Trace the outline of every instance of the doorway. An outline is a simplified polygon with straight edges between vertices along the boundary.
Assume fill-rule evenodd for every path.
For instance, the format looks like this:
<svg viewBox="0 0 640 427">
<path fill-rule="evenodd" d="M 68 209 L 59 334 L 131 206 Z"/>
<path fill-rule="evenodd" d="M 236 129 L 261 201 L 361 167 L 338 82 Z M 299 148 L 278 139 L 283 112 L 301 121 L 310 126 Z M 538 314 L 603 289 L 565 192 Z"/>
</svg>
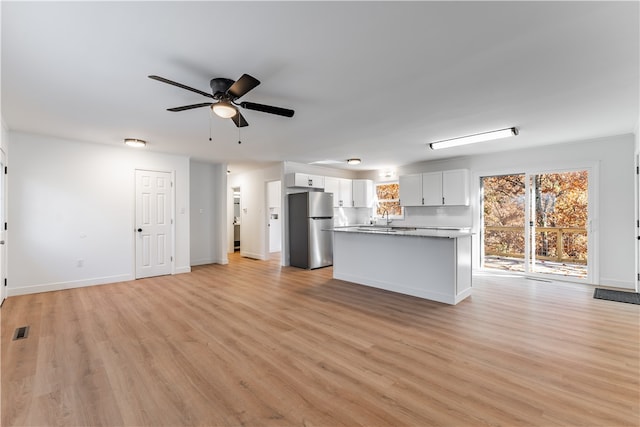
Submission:
<svg viewBox="0 0 640 427">
<path fill-rule="evenodd" d="M 240 251 L 241 245 L 241 205 L 241 191 L 240 187 L 232 187 L 233 197 L 233 244 L 234 252 Z"/>
<path fill-rule="evenodd" d="M 154 171 L 136 170 L 135 223 L 135 251 L 136 255 L 135 274 L 136 279 L 155 276 L 171 274 L 172 270 L 173 252 L 172 226 L 173 222 L 172 208 L 173 198 L 171 173 Z"/>
<path fill-rule="evenodd" d="M 282 195 L 281 180 L 267 182 L 267 237 L 267 251 L 269 259 L 273 255 L 281 252 L 282 246 L 282 236 L 281 193 Z"/>
<path fill-rule="evenodd" d="M 552 276 L 566 280 L 591 281 L 592 273 L 591 269 L 592 249 L 589 226 L 590 222 L 590 190 L 589 181 L 591 171 L 587 169 L 537 173 L 522 173 L 482 177 L 482 263 L 484 268 L 522 272 L 529 275 Z"/>
</svg>

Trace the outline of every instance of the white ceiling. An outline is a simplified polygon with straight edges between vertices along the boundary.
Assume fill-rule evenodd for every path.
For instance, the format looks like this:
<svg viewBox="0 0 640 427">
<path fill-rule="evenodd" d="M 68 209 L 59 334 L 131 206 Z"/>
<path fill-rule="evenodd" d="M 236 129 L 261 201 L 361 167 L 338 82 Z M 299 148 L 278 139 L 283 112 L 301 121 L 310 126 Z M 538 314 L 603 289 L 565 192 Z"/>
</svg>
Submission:
<svg viewBox="0 0 640 427">
<path fill-rule="evenodd" d="M 146 2 L 2 2 L 2 118 L 9 129 L 90 142 L 121 145 L 124 137 L 145 138 L 151 151 L 186 154 L 198 160 L 229 163 L 237 171 L 258 163 L 288 160 L 304 163 L 362 157 L 361 170 L 397 166 L 426 160 L 573 141 L 634 132 L 639 120 L 639 2 Z M 209 108 L 173 113 L 166 108 L 209 101 L 200 95 L 146 78 L 153 73 L 207 92 L 211 77 L 237 78 L 247 72 L 263 83 L 240 99 L 295 109 L 293 119 L 243 109 L 250 126 L 241 130 L 242 145 L 238 145 L 238 130 L 229 119 L 212 118 L 213 141 L 209 141 Z M 521 135 L 501 141 L 437 151 L 427 149 L 427 142 L 513 126 L 519 127 Z"/>
</svg>

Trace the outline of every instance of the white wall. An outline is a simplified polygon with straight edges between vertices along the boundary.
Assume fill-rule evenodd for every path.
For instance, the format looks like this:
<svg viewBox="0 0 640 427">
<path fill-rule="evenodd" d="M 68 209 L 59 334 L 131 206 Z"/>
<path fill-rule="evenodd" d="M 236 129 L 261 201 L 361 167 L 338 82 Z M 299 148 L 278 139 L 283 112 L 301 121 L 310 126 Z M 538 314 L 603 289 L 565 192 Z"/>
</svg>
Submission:
<svg viewBox="0 0 640 427">
<path fill-rule="evenodd" d="M 190 164 L 190 266 L 214 263 L 224 264 L 228 263 L 226 251 L 226 217 L 227 213 L 226 206 L 226 165 L 197 162 L 192 160 Z"/>
<path fill-rule="evenodd" d="M 135 169 L 166 171 L 175 173 L 175 247 L 173 273 L 190 272 L 189 237 L 189 161 L 187 157 L 154 153 L 144 150 L 72 141 L 37 135 L 9 132 L 8 136 L 11 159 L 8 194 L 9 204 L 8 220 L 11 243 L 8 249 L 8 295 L 14 295 L 121 281 L 133 279 L 135 271 L 134 234 Z M 79 259 L 83 259 L 83 267 L 78 267 Z"/>
<path fill-rule="evenodd" d="M 634 202 L 634 135 L 629 134 L 578 142 L 553 145 L 523 150 L 516 150 L 470 157 L 464 157 L 442 161 L 422 162 L 398 168 L 398 175 L 443 170 L 465 168 L 469 169 L 474 180 L 481 174 L 520 172 L 524 169 L 546 169 L 578 164 L 587 165 L 597 163 L 599 167 L 599 210 L 595 215 L 599 225 L 599 246 L 600 262 L 597 268 L 599 276 L 594 279 L 600 284 L 634 289 L 636 283 L 634 269 L 635 264 L 634 255 L 636 250 L 634 236 L 635 213 Z M 424 208 L 420 207 L 407 210 L 406 222 L 418 225 L 441 225 L 445 221 L 461 222 L 469 218 L 473 221 L 474 232 L 478 232 L 479 224 L 479 187 L 477 182 L 471 182 L 471 195 L 472 205 L 468 208 L 453 209 L 453 218 L 446 218 L 446 208 Z M 475 238 L 474 251 L 474 265 L 479 266 L 479 241 Z M 369 179 L 377 179 L 375 173 L 370 173 Z"/>
</svg>

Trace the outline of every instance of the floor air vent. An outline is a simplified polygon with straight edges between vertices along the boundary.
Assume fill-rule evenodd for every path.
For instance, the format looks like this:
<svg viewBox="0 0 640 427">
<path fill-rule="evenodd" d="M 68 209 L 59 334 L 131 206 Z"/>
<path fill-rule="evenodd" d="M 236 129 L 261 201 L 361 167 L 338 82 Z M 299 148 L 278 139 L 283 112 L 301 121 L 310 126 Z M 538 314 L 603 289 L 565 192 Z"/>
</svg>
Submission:
<svg viewBox="0 0 640 427">
<path fill-rule="evenodd" d="M 24 326 L 16 329 L 13 336 L 13 340 L 17 340 L 24 339 L 28 338 L 29 326 Z"/>
</svg>

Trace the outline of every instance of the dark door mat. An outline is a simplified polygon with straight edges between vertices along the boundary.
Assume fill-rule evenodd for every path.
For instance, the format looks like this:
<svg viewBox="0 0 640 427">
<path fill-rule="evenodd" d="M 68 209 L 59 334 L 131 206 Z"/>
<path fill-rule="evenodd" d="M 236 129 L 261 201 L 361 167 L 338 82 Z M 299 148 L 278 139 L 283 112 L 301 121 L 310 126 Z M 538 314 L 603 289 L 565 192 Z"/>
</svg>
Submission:
<svg viewBox="0 0 640 427">
<path fill-rule="evenodd" d="M 596 288 L 594 294 L 594 298 L 619 302 L 634 304 L 640 304 L 640 293 L 620 291 L 598 288 Z"/>
</svg>

